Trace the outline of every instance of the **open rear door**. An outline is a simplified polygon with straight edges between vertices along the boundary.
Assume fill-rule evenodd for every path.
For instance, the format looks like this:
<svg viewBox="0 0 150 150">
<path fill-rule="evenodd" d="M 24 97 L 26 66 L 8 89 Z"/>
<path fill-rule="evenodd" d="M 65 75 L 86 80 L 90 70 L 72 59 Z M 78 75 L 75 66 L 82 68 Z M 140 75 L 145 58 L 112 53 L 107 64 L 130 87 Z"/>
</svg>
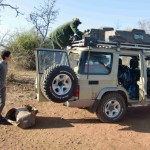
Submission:
<svg viewBox="0 0 150 150">
<path fill-rule="evenodd" d="M 47 100 L 43 95 L 41 91 L 40 86 L 41 78 L 45 70 L 54 65 L 61 64 L 61 65 L 70 66 L 69 60 L 68 58 L 67 51 L 63 50 L 51 49 L 38 48 L 35 50 L 36 66 L 36 73 L 35 90 L 38 102 L 39 101 L 47 101 Z"/>
<path fill-rule="evenodd" d="M 139 59 L 140 59 L 139 63 L 140 67 L 139 65 L 140 69 L 140 79 L 138 83 L 139 87 L 139 99 L 141 103 L 144 103 L 146 101 L 147 91 L 147 76 L 145 62 L 145 57 L 143 51 L 141 51 L 139 55 Z"/>
<path fill-rule="evenodd" d="M 149 105 L 150 101 L 150 53 L 149 52 L 145 52 L 145 64 L 147 72 L 146 70 L 147 74 L 146 78 L 147 76 L 147 102 Z"/>
</svg>

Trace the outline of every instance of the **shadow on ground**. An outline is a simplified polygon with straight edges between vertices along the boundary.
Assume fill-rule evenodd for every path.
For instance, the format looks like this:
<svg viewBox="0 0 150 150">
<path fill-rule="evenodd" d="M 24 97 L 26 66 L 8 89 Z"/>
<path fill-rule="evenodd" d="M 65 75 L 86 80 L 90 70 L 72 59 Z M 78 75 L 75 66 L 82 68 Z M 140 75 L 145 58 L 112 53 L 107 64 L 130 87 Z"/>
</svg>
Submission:
<svg viewBox="0 0 150 150">
<path fill-rule="evenodd" d="M 118 122 L 119 125 L 124 126 L 122 129 L 119 130 L 124 131 L 128 131 L 132 130 L 133 131 L 146 133 L 150 133 L 150 106 L 139 106 L 137 107 L 132 107 L 128 108 L 127 112 L 122 121 Z"/>
<path fill-rule="evenodd" d="M 34 128 L 32 129 L 40 129 L 55 128 L 63 128 L 74 127 L 74 126 L 64 119 L 59 117 L 49 117 L 37 116 L 36 120 L 36 124 Z"/>
<path fill-rule="evenodd" d="M 120 131 L 133 131 L 146 133 L 150 133 L 150 106 L 141 106 L 137 107 L 132 107 L 128 108 L 126 113 L 123 119 L 120 122 L 114 123 L 119 125 L 123 128 L 120 129 Z M 63 128 L 74 127 L 74 124 L 89 124 L 91 123 L 99 124 L 103 123 L 98 120 L 100 119 L 90 118 L 70 119 L 65 119 L 58 117 L 49 117 L 37 116 L 36 125 L 33 129 L 39 129 L 56 128 Z M 111 126 L 111 123 L 110 124 Z"/>
<path fill-rule="evenodd" d="M 58 117 L 49 117 L 37 116 L 36 120 L 36 124 L 34 128 L 32 129 L 40 129 L 55 128 L 64 128 L 73 127 L 75 126 L 71 124 L 84 124 L 97 123 L 101 122 L 97 119 L 65 119 Z"/>
</svg>

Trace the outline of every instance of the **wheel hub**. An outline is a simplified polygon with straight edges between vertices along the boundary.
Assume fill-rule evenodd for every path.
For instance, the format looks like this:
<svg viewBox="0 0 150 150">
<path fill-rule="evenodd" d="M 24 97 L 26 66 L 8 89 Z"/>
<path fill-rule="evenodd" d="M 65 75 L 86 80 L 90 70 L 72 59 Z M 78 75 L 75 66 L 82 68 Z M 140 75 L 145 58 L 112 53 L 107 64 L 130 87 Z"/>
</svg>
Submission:
<svg viewBox="0 0 150 150">
<path fill-rule="evenodd" d="M 71 88 L 72 82 L 69 76 L 65 74 L 61 74 L 57 75 L 54 79 L 52 83 L 52 88 L 54 92 L 58 95 L 63 95 L 67 94 L 70 90 Z"/>
<path fill-rule="evenodd" d="M 105 109 L 104 110 L 107 117 L 112 118 L 116 117 L 120 112 L 121 108 L 120 103 L 116 100 L 110 100 L 107 104 L 106 102 Z"/>
</svg>

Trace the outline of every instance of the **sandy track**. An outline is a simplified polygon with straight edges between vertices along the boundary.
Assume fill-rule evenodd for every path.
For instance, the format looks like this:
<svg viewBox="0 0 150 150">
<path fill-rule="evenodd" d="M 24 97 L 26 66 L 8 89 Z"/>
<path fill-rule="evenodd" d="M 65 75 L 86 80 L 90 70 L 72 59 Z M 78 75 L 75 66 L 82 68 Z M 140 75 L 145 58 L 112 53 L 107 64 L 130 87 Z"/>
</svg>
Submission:
<svg viewBox="0 0 150 150">
<path fill-rule="evenodd" d="M 6 105 L 4 109 L 3 116 L 10 108 L 23 106 L 28 104 L 36 107 L 39 111 L 36 120 L 36 124 L 33 128 L 24 130 L 14 126 L 10 125 L 0 125 L 0 150 L 65 150 L 121 150 L 134 150 L 132 149 L 141 150 L 150 150 L 150 106 L 142 107 L 128 108 L 127 112 L 123 120 L 119 122 L 114 124 L 108 123 L 102 123 L 97 119 L 96 115 L 91 113 L 86 110 L 82 109 L 72 108 L 66 107 L 61 104 L 56 104 L 52 102 L 47 102 L 38 103 L 34 98 L 34 84 L 35 72 L 21 72 L 23 71 L 14 73 L 15 80 L 8 83 L 8 93 Z"/>
</svg>

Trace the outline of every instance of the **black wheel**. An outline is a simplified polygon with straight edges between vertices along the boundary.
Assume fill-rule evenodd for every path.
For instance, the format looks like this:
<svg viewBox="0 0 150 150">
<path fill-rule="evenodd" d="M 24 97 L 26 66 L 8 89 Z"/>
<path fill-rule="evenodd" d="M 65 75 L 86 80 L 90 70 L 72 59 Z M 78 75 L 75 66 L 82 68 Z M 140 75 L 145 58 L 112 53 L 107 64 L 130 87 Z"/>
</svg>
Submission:
<svg viewBox="0 0 150 150">
<path fill-rule="evenodd" d="M 41 88 L 42 92 L 46 97 L 52 101 L 57 103 L 61 103 L 65 102 L 71 98 L 74 94 L 78 84 L 78 80 L 75 72 L 68 66 L 59 65 L 55 65 L 47 69 L 43 75 L 41 79 Z"/>
<path fill-rule="evenodd" d="M 116 122 L 120 120 L 122 118 L 126 111 L 126 104 L 124 99 L 120 94 L 116 93 L 110 93 L 106 95 L 101 99 L 101 100 L 99 104 L 98 108 L 96 112 L 97 117 L 103 122 Z"/>
</svg>

